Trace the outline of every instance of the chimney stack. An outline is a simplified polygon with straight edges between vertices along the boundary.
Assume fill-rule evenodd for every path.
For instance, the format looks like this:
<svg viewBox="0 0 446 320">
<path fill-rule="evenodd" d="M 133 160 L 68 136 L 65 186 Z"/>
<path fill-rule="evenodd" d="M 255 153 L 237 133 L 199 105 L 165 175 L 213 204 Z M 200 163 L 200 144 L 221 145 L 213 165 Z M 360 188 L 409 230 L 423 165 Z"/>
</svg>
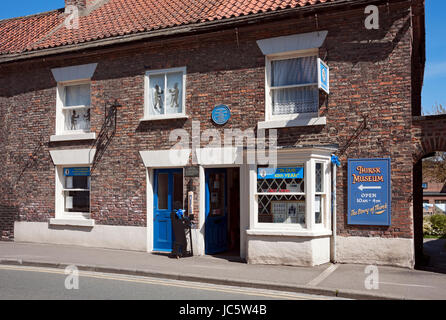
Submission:
<svg viewBox="0 0 446 320">
<path fill-rule="evenodd" d="M 87 0 L 65 0 L 65 8 L 66 10 L 68 6 L 74 6 L 78 8 L 81 11 L 85 9 L 86 9 L 87 5 Z"/>
</svg>

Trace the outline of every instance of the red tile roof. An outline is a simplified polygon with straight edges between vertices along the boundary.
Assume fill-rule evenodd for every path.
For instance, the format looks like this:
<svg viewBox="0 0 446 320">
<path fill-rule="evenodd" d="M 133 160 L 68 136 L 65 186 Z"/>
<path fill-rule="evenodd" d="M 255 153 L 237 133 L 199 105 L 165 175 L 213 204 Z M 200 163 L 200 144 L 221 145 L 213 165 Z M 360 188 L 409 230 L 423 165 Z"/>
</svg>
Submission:
<svg viewBox="0 0 446 320">
<path fill-rule="evenodd" d="M 57 10 L 31 16 L 9 19 L 0 21 L 0 55 L 19 53 L 74 44 L 83 43 L 106 38 L 145 32 L 177 26 L 203 22 L 221 20 L 258 13 L 263 13 L 269 11 L 276 11 L 287 8 L 295 8 L 330 2 L 335 2 L 340 0 L 209 0 L 89 0 L 92 4 L 96 3 L 98 7 L 88 15 L 80 17 L 79 24 L 79 29 L 68 29 L 63 25 L 67 16 L 63 14 L 64 9 Z"/>
</svg>

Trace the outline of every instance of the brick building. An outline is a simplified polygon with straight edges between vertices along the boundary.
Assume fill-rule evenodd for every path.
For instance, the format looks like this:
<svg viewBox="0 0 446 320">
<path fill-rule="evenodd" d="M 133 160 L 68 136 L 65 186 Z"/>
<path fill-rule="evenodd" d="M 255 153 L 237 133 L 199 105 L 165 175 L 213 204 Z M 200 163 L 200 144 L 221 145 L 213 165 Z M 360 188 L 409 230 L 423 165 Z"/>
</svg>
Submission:
<svg viewBox="0 0 446 320">
<path fill-rule="evenodd" d="M 446 214 L 446 184 L 434 181 L 425 177 L 423 181 L 423 207 L 425 215 L 440 214 Z"/>
<path fill-rule="evenodd" d="M 194 253 L 200 255 L 232 250 L 250 263 L 317 265 L 331 261 L 386 264 L 413 267 L 419 250 L 419 214 L 422 201 L 414 196 L 419 182 L 419 161 L 434 145 L 423 142 L 427 128 L 421 114 L 421 91 L 424 68 L 424 2 L 416 0 L 222 1 L 176 1 L 128 0 L 66 1 L 66 9 L 0 21 L 0 226 L 3 240 L 66 244 L 147 251 L 170 251 L 172 246 L 171 211 L 185 207 L 196 223 L 193 231 Z M 348 159 L 391 158 L 391 224 L 385 226 L 349 224 Z M 263 144 L 277 152 L 277 167 L 293 174 L 271 176 L 261 159 Z M 370 29 L 365 26 L 367 5 L 378 6 L 379 28 Z M 318 89 L 318 75 L 323 65 L 330 67 L 329 93 Z M 230 129 L 239 144 L 219 149 L 216 141 L 232 140 Z M 336 169 L 330 156 L 338 155 L 341 165 Z M 435 146 L 441 149 L 446 140 L 436 139 Z M 267 159 L 274 153 L 266 151 Z"/>
</svg>

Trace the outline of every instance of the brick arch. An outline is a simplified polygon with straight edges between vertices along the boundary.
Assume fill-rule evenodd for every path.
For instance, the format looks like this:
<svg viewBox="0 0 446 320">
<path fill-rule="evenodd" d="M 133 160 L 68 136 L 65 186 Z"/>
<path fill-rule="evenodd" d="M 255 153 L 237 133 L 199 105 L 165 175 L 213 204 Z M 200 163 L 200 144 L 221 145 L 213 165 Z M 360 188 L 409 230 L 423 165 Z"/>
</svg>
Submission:
<svg viewBox="0 0 446 320">
<path fill-rule="evenodd" d="M 433 116 L 427 116 L 415 117 L 413 118 L 412 133 L 414 148 L 413 158 L 414 164 L 421 160 L 425 156 L 438 151 L 442 151 L 446 152 L 446 115 L 437 115 Z"/>
<path fill-rule="evenodd" d="M 423 197 L 422 184 L 423 180 L 422 169 L 422 159 L 426 156 L 438 151 L 442 151 L 446 152 L 446 115 L 438 115 L 434 116 L 425 116 L 413 117 L 412 124 L 413 158 L 413 189 L 412 198 L 413 218 L 414 240 L 414 244 L 416 267 L 418 267 L 425 264 L 423 250 Z"/>
</svg>

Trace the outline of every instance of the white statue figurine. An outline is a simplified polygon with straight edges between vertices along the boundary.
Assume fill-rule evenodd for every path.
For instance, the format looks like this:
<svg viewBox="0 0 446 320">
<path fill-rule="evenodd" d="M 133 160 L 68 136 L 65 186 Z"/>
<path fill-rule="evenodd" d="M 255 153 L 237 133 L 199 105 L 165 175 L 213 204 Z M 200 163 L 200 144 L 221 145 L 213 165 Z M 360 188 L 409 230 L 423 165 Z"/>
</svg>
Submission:
<svg viewBox="0 0 446 320">
<path fill-rule="evenodd" d="M 157 84 L 154 89 L 154 109 L 159 111 L 161 110 L 163 101 L 162 100 L 162 96 L 164 92 Z"/>
<path fill-rule="evenodd" d="M 169 89 L 169 93 L 171 94 L 171 106 L 169 106 L 173 109 L 178 109 L 179 107 L 179 100 L 178 102 L 179 96 L 179 92 L 178 83 L 175 83 L 174 87 L 173 89 Z"/>
</svg>

